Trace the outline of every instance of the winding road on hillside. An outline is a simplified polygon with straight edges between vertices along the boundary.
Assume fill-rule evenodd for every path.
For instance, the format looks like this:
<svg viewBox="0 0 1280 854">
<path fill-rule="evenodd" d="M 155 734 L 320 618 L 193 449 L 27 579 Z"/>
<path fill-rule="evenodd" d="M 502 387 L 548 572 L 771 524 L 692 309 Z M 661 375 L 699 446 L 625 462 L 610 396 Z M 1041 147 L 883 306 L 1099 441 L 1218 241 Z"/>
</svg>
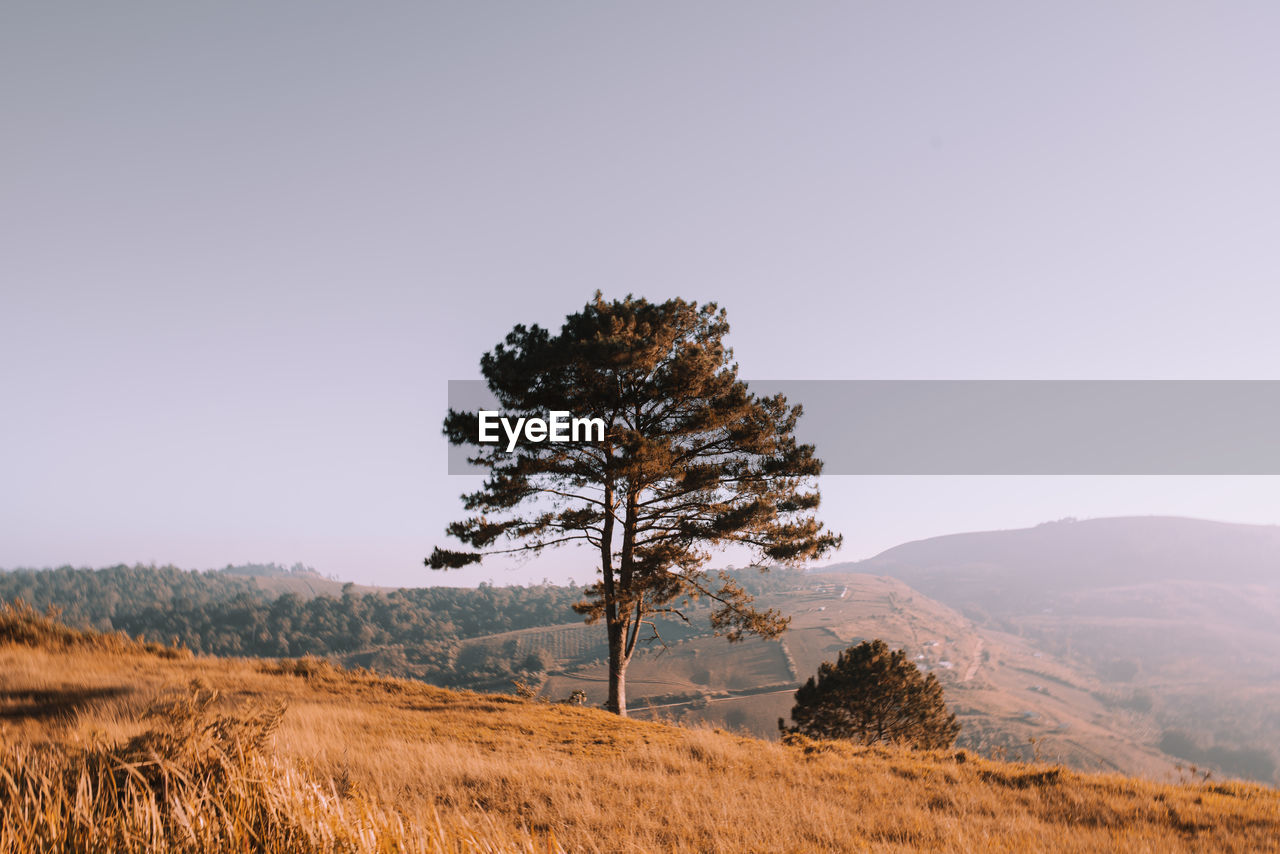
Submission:
<svg viewBox="0 0 1280 854">
<path fill-rule="evenodd" d="M 983 638 L 979 637 L 975 648 L 973 661 L 967 669 L 961 680 L 963 682 L 967 682 L 972 680 L 976 674 L 980 666 L 982 654 L 985 642 Z"/>
</svg>

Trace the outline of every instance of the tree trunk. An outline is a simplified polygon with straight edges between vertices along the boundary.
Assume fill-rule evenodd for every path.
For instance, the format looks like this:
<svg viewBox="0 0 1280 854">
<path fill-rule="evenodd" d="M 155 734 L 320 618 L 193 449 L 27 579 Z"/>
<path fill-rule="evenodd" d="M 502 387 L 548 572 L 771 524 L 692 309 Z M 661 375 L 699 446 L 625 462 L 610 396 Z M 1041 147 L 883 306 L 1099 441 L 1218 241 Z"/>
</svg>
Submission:
<svg viewBox="0 0 1280 854">
<path fill-rule="evenodd" d="M 625 684 L 625 672 L 627 663 L 624 654 L 625 630 L 621 624 L 612 623 L 608 626 L 609 646 L 609 680 L 608 699 L 606 705 L 606 709 L 623 717 L 627 716 Z"/>
<path fill-rule="evenodd" d="M 625 627 L 619 618 L 617 606 L 617 596 L 612 559 L 612 544 L 615 518 L 613 510 L 614 491 L 612 482 L 606 482 L 604 492 L 605 512 L 600 543 L 602 580 L 605 617 L 609 648 L 609 689 L 606 709 L 624 717 L 626 713 L 625 685 L 624 676 L 626 661 L 624 652 L 625 636 Z M 606 444 L 606 453 L 611 455 L 611 449 Z"/>
</svg>

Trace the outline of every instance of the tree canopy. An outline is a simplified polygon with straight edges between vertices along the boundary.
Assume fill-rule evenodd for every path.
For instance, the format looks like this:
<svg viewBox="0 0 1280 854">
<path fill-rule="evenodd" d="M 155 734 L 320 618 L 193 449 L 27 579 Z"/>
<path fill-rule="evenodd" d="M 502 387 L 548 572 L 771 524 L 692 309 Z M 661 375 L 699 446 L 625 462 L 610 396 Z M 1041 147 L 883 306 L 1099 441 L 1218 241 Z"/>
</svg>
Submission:
<svg viewBox="0 0 1280 854">
<path fill-rule="evenodd" d="M 496 553 L 537 553 L 549 547 L 578 543 L 592 548 L 599 577 L 578 608 L 590 622 L 604 621 L 610 648 L 610 709 L 625 715 L 625 668 L 656 614 L 680 614 L 682 604 L 706 596 L 718 603 L 712 618 L 716 630 L 733 641 L 750 634 L 772 637 L 784 630 L 789 619 L 774 610 L 756 610 L 749 593 L 725 574 L 712 575 L 703 569 L 716 547 L 739 545 L 753 550 L 760 564 L 798 564 L 826 553 L 841 542 L 814 517 L 820 498 L 814 479 L 822 469 L 812 446 L 797 443 L 793 430 L 802 411 L 780 395 L 758 398 L 741 379 L 724 340 L 729 328 L 724 310 L 675 298 L 657 304 L 637 297 L 607 302 L 599 292 L 583 310 L 567 317 L 558 335 L 538 326 L 519 326 L 481 359 L 481 372 L 506 418 L 543 418 L 555 410 L 604 421 L 604 438 L 551 443 L 522 441 L 514 448 L 480 441 L 478 412 L 449 410 L 444 431 L 452 443 L 473 449 L 469 459 L 489 472 L 482 488 L 462 497 L 465 509 L 474 513 L 446 530 L 473 550 L 435 549 L 425 563 L 436 569 L 464 566 Z"/>
<path fill-rule="evenodd" d="M 903 650 L 891 650 L 881 639 L 855 645 L 842 652 L 836 663 L 826 662 L 795 694 L 796 702 L 791 714 L 795 725 L 787 729 L 781 719 L 778 724 L 783 731 L 822 738 L 853 740 L 862 744 L 885 743 L 909 745 L 920 748 L 946 748 L 953 744 L 960 728 L 954 714 L 947 711 L 941 685 L 933 674 L 923 675 Z"/>
</svg>

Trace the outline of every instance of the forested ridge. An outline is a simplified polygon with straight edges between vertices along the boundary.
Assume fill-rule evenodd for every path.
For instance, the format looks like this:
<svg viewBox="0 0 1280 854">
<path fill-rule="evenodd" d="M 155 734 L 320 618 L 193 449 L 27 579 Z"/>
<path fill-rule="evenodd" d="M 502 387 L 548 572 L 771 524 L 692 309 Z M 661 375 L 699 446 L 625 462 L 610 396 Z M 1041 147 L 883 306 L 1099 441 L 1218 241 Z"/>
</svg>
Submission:
<svg viewBox="0 0 1280 854">
<path fill-rule="evenodd" d="M 40 609 L 56 607 L 69 625 L 115 631 L 162 642 L 176 641 L 198 653 L 228 656 L 296 657 L 308 655 L 346 657 L 362 653 L 362 662 L 381 669 L 448 683 L 459 681 L 454 669 L 460 641 L 477 636 L 581 620 L 571 607 L 582 595 L 581 587 L 552 585 L 406 588 L 358 594 L 349 583 L 338 596 L 277 594 L 257 584 L 255 576 L 265 574 L 260 567 L 233 567 L 219 571 L 193 572 L 170 566 L 120 566 L 94 570 L 69 568 L 0 572 L 0 601 L 23 600 Z M 288 575 L 289 571 L 268 565 L 265 570 Z"/>
<path fill-rule="evenodd" d="M 515 641 L 474 643 L 464 652 L 467 640 L 518 630 L 583 622 L 572 606 L 584 598 L 582 586 L 544 583 L 524 586 L 437 587 L 359 590 L 352 584 L 340 585 L 300 565 L 250 564 L 206 571 L 190 571 L 171 566 L 116 566 L 100 569 L 71 568 L 0 571 L 0 601 L 22 600 L 38 609 L 57 608 L 68 626 L 122 632 L 151 641 L 180 644 L 197 653 L 221 656 L 282 657 L 320 656 L 390 674 L 418 678 L 441 685 L 477 687 L 509 684 L 510 677 L 545 670 L 557 663 L 540 651 L 517 653 Z M 735 580 L 754 593 L 803 585 L 803 572 L 778 568 L 765 575 L 750 569 L 731 572 Z M 664 623 L 664 638 L 710 632 L 705 604 L 689 611 L 694 624 Z M 317 585 L 335 594 L 304 595 L 272 589 L 282 579 L 302 580 L 304 589 Z"/>
</svg>

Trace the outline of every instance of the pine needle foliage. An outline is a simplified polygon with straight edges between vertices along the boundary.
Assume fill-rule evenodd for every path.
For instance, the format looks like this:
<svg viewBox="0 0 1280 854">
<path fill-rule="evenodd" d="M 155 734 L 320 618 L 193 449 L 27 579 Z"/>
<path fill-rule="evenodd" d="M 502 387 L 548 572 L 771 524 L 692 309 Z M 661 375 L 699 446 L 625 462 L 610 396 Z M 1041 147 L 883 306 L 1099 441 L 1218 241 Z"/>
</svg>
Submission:
<svg viewBox="0 0 1280 854">
<path fill-rule="evenodd" d="M 471 462 L 489 471 L 483 488 L 463 496 L 464 507 L 475 514 L 449 526 L 448 533 L 474 549 L 470 552 L 436 548 L 426 562 L 434 570 L 464 566 L 491 554 L 536 553 L 557 545 L 587 545 L 598 555 L 599 578 L 577 609 L 591 622 L 603 621 L 608 635 L 610 664 L 609 709 L 626 713 L 625 670 L 640 640 L 655 638 L 654 615 L 684 615 L 682 608 L 699 597 L 714 599 L 712 626 L 732 642 L 748 635 L 775 637 L 785 629 L 789 620 L 777 611 L 754 609 L 750 594 L 726 575 L 703 570 L 714 548 L 745 545 L 765 564 L 796 565 L 838 548 L 840 537 L 824 529 L 814 513 L 821 500 L 814 480 L 823 467 L 812 446 L 797 443 L 794 430 L 802 409 L 780 395 L 761 397 L 750 393 L 724 340 L 729 330 L 725 310 L 676 298 L 657 304 L 638 297 L 607 302 L 599 292 L 582 310 L 567 317 L 558 335 L 538 326 L 519 325 L 480 361 L 482 374 L 506 418 L 545 418 L 551 410 L 604 421 L 604 436 L 559 443 L 525 441 L 509 452 L 506 445 L 479 442 L 479 413 L 450 410 L 443 427 L 451 443 L 471 449 Z"/>
<path fill-rule="evenodd" d="M 960 729 L 956 716 L 947 710 L 941 685 L 933 674 L 922 674 L 903 650 L 891 650 L 884 641 L 878 639 L 858 644 L 842 652 L 835 663 L 827 662 L 795 693 L 796 702 L 791 714 L 795 725 L 789 728 L 779 719 L 779 727 L 786 734 L 831 739 L 843 739 L 866 745 L 881 743 L 928 749 L 945 749 L 953 744 Z"/>
</svg>

